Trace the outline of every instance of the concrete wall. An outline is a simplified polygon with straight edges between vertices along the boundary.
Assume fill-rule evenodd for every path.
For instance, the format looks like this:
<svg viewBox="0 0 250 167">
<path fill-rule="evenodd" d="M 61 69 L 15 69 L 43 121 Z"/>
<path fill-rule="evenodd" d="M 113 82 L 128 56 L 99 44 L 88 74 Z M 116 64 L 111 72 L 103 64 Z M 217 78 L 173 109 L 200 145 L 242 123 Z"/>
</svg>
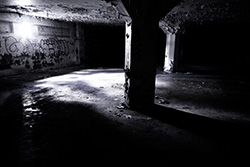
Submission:
<svg viewBox="0 0 250 167">
<path fill-rule="evenodd" d="M 79 52 L 79 42 L 77 37 L 76 28 L 75 24 L 62 22 L 35 17 L 19 15 L 14 13 L 0 13 L 0 76 L 10 75 L 20 73 L 34 71 L 41 71 L 53 68 L 58 68 L 80 63 Z"/>
</svg>

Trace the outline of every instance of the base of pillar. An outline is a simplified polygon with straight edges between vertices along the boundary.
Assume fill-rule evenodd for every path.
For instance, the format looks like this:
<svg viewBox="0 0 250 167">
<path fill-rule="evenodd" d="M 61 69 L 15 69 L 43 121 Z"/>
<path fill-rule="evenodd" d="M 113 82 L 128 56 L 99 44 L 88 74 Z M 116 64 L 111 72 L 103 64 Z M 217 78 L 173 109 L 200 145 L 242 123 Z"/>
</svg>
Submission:
<svg viewBox="0 0 250 167">
<path fill-rule="evenodd" d="M 126 107 L 126 108 L 136 111 L 138 111 L 143 113 L 147 113 L 152 111 L 153 109 L 154 111 L 155 105 L 154 103 L 139 104 L 137 102 L 136 104 L 132 104 L 126 101 L 123 103 Z"/>
</svg>

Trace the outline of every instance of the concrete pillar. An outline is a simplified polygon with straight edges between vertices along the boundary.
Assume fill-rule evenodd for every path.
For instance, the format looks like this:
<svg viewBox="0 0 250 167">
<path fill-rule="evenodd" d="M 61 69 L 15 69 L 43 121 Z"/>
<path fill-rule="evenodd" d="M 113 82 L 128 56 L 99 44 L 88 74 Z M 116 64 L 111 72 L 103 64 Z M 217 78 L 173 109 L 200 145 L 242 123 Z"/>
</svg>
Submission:
<svg viewBox="0 0 250 167">
<path fill-rule="evenodd" d="M 124 67 L 125 71 L 126 69 L 130 69 L 131 57 L 131 47 L 132 31 L 132 20 L 130 21 L 125 23 L 125 60 Z"/>
<path fill-rule="evenodd" d="M 175 57 L 174 54 L 175 56 L 175 47 L 176 34 L 166 33 L 166 43 L 165 54 L 164 71 L 169 72 L 173 72 Z"/>
<path fill-rule="evenodd" d="M 126 32 L 132 32 L 125 35 L 127 39 L 126 49 L 125 74 L 126 79 L 125 86 L 125 102 L 128 107 L 132 109 L 139 110 L 147 110 L 153 107 L 154 103 L 155 91 L 156 62 L 156 36 L 158 25 L 158 21 L 151 19 L 147 19 L 133 19 L 131 24 L 126 26 Z"/>
<path fill-rule="evenodd" d="M 178 32 L 174 34 L 166 32 L 166 43 L 165 54 L 164 67 L 164 71 L 167 72 L 176 72 L 178 69 L 178 62 L 181 61 L 182 55 L 182 44 L 180 38 L 181 40 L 181 33 L 178 33 Z"/>
<path fill-rule="evenodd" d="M 130 32 L 130 30 L 132 34 L 126 33 L 126 43 L 125 77 L 125 102 L 128 107 L 132 109 L 138 110 L 142 110 L 147 111 L 154 106 L 155 90 L 156 63 L 157 51 L 156 42 L 157 30 L 159 27 L 159 20 L 177 4 L 181 0 L 167 1 L 157 1 L 153 2 L 149 0 L 138 0 L 134 1 L 120 0 L 111 0 L 117 7 L 118 11 L 123 15 L 127 16 L 129 13 L 129 16 L 132 20 L 132 24 L 126 24 L 126 32 Z M 125 10 L 118 10 L 123 8 Z M 122 11 L 128 11 L 125 13 Z"/>
<path fill-rule="evenodd" d="M 86 66 L 86 62 L 85 47 L 85 40 L 84 25 L 83 23 L 76 23 L 76 40 L 78 40 L 78 44 L 79 48 L 78 53 L 80 59 L 80 63 L 82 66 Z"/>
</svg>

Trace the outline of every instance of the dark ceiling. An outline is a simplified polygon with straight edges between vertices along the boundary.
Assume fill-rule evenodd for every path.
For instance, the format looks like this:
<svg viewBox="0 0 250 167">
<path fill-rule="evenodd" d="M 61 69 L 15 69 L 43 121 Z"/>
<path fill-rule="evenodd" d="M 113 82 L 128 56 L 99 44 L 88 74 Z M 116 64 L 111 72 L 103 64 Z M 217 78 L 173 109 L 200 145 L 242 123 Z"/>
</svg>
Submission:
<svg viewBox="0 0 250 167">
<path fill-rule="evenodd" d="M 87 22 L 96 22 L 115 23 L 119 23 L 124 22 L 124 13 L 120 13 L 119 6 L 114 5 L 110 0 L 11 0 L 13 1 L 5 0 L 0 0 L 0 12 L 15 12 L 28 15 L 43 17 L 52 19 L 56 19 L 68 21 Z M 191 23 L 200 24 L 207 22 L 219 22 L 223 21 L 232 22 L 245 22 L 249 23 L 250 17 L 250 5 L 249 0 L 183 0 L 175 6 L 169 13 L 166 13 L 160 21 L 160 27 L 165 30 L 173 32 L 178 31 L 181 27 Z M 126 0 L 130 3 L 132 3 L 132 0 Z M 112 0 L 113 2 L 117 2 L 119 0 Z M 133 3 L 137 1 L 136 0 L 133 1 Z"/>
<path fill-rule="evenodd" d="M 226 23 L 239 24 L 239 26 L 245 25 L 249 25 L 250 21 L 250 0 L 183 0 L 180 4 L 173 8 L 160 22 L 160 27 L 166 31 L 169 31 L 173 33 L 178 31 L 184 27 L 195 24 L 200 25 L 208 23 Z"/>
</svg>

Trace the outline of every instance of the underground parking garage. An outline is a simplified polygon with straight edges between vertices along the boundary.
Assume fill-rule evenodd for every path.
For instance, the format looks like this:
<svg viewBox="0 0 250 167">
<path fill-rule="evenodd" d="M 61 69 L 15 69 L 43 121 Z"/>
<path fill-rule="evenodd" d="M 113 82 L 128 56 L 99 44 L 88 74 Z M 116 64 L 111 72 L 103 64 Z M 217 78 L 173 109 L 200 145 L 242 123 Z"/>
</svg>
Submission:
<svg viewBox="0 0 250 167">
<path fill-rule="evenodd" d="M 249 3 L 245 0 L 179 0 L 152 2 L 148 0 L 144 1 L 114 0 L 74 0 L 69 2 L 62 0 L 23 1 L 19 0 L 11 2 L 4 0 L 0 2 L 0 103 L 1 161 L 5 164 L 19 166 L 49 166 L 62 165 L 66 166 L 103 165 L 119 166 L 140 165 L 168 166 L 170 164 L 238 164 L 247 162 L 250 145 L 248 136 L 250 116 L 248 107 L 249 99 L 249 64 L 250 58 L 248 53 L 249 25 L 250 20 Z"/>
</svg>

